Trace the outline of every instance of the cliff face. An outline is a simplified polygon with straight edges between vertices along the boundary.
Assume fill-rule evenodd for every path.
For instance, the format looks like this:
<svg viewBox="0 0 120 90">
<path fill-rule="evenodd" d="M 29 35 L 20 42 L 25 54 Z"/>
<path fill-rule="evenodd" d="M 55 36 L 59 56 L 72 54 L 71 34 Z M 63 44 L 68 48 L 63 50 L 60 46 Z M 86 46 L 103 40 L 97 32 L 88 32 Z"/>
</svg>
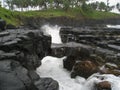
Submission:
<svg viewBox="0 0 120 90">
<path fill-rule="evenodd" d="M 24 30 L 20 29 L 22 30 L 10 30 L 3 32 L 0 33 L 0 84 L 0 90 L 48 90 L 49 87 L 49 90 L 57 90 L 58 88 L 58 83 L 52 79 L 51 78 L 47 78 L 41 79 L 37 74 L 35 71 L 37 67 L 41 65 L 41 59 L 45 56 L 49 54 L 50 54 L 51 50 L 50 45 L 51 47 L 51 37 L 43 35 L 43 34 L 41 31 L 37 30 L 32 30 L 34 31 L 28 30 Z M 48 83 L 45 82 L 49 81 L 48 82 Z"/>
<path fill-rule="evenodd" d="M 120 22 L 120 18 L 116 18 L 102 19 L 97 19 L 99 20 L 95 19 L 91 19 L 81 18 L 79 20 L 79 17 L 77 18 L 61 17 L 55 17 L 47 18 L 33 17 L 28 17 L 30 18 L 25 18 L 21 20 L 24 22 L 24 26 L 26 26 L 30 28 L 38 28 L 43 25 L 45 24 L 49 24 L 49 23 L 53 25 L 57 25 L 55 24 L 62 26 L 71 26 L 78 27 L 87 25 L 88 26 L 102 25 L 102 26 L 106 24 L 119 24 Z"/>
</svg>

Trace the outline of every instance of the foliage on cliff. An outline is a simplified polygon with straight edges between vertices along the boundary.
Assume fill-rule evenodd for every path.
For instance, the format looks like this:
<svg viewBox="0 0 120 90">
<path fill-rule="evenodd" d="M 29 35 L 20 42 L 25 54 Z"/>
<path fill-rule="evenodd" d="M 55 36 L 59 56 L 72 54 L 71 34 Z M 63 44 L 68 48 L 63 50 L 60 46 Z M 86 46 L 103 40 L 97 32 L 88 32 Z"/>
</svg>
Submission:
<svg viewBox="0 0 120 90">
<path fill-rule="evenodd" d="M 8 23 L 6 24 L 11 24 L 16 26 L 20 24 L 20 22 L 18 18 L 19 12 L 13 12 L 11 11 L 0 7 L 0 17 L 6 21 Z"/>
<path fill-rule="evenodd" d="M 75 8 L 71 9 L 70 7 L 70 9 L 66 11 L 62 9 L 52 9 L 44 10 L 32 11 L 20 12 L 7 10 L 3 8 L 0 8 L 0 17 L 4 19 L 4 21 L 5 19 L 7 23 L 10 24 L 16 25 L 16 26 L 21 24 L 22 23 L 21 19 L 22 20 L 27 17 L 30 17 L 43 18 L 59 17 L 65 17 L 77 19 L 100 19 L 109 18 L 113 18 L 120 17 L 120 15 L 118 14 L 111 13 L 109 12 L 105 12 L 92 10 L 86 7 L 82 8 Z"/>
</svg>

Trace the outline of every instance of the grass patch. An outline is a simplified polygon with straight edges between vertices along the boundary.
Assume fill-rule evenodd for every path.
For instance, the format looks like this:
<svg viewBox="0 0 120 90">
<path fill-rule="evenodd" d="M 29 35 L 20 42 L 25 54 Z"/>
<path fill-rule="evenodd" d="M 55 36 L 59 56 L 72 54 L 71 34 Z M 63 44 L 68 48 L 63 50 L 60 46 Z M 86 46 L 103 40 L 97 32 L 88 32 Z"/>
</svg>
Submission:
<svg viewBox="0 0 120 90">
<path fill-rule="evenodd" d="M 18 13 L 19 12 L 13 12 L 9 10 L 2 8 L 0 8 L 0 17 L 6 21 L 8 23 L 6 24 L 11 24 L 17 26 L 18 26 L 20 22 L 17 17 Z"/>
<path fill-rule="evenodd" d="M 70 9 L 67 11 L 65 11 L 61 9 L 47 9 L 49 10 L 35 11 L 22 12 L 22 15 L 26 17 L 41 17 L 45 18 L 56 17 L 63 17 L 61 16 L 70 17 L 75 17 L 79 15 L 81 15 L 81 9 Z"/>
<path fill-rule="evenodd" d="M 33 17 L 37 18 L 41 17 L 39 18 L 44 18 L 59 17 L 65 17 L 79 19 L 86 19 L 84 18 L 88 19 L 86 18 L 91 19 L 100 19 L 109 18 L 120 17 L 120 15 L 118 14 L 107 12 L 93 11 L 94 10 L 90 11 L 84 10 L 81 8 L 77 8 L 69 9 L 66 11 L 62 9 L 54 9 L 42 10 L 32 11 L 20 12 L 14 11 L 14 12 L 9 10 L 3 9 L 5 8 L 0 8 L 0 17 L 4 19 L 5 21 L 6 19 L 7 24 L 11 24 L 16 26 L 20 25 L 21 22 L 19 18 Z"/>
<path fill-rule="evenodd" d="M 85 17 L 92 19 L 102 19 L 113 18 L 120 17 L 120 15 L 118 14 L 113 13 L 109 12 L 97 11 L 87 12 L 87 11 L 83 13 Z"/>
<path fill-rule="evenodd" d="M 43 18 L 58 17 L 64 16 L 67 17 L 74 18 L 78 19 L 83 18 L 98 19 L 110 18 L 119 17 L 120 17 L 120 15 L 118 14 L 113 13 L 109 12 L 95 11 L 96 10 L 88 11 L 84 11 L 80 8 L 74 8 L 72 9 L 68 9 L 70 10 L 66 11 L 59 9 L 51 9 L 39 11 L 34 11 L 22 12 L 22 15 L 26 17 L 43 17 Z"/>
</svg>

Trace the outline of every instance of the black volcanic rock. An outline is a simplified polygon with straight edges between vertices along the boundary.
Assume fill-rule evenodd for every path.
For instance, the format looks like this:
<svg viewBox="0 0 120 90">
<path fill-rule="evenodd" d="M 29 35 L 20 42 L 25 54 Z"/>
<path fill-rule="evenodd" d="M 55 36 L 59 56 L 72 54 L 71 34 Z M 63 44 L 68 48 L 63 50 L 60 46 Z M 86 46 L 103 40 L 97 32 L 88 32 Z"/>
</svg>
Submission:
<svg viewBox="0 0 120 90">
<path fill-rule="evenodd" d="M 0 31 L 2 31 L 6 29 L 6 21 L 0 18 Z"/>
<path fill-rule="evenodd" d="M 47 37 L 49 36 L 44 36 L 43 34 L 39 32 L 23 31 L 23 33 L 28 33 L 25 35 L 20 35 L 22 36 L 18 35 L 22 33 L 20 33 L 15 32 L 17 33 L 14 36 L 13 32 L 15 33 L 14 31 L 12 32 L 11 33 L 11 34 L 5 37 L 4 37 L 6 41 L 3 40 L 3 42 L 0 46 L 1 50 L 5 52 L 2 56 L 1 54 L 1 59 L 13 59 L 13 58 L 20 62 L 20 63 L 28 69 L 33 69 L 35 70 L 41 63 L 41 61 L 40 61 L 43 57 L 49 53 L 50 53 L 51 38 Z M 11 37 L 12 37 L 12 39 L 8 38 Z"/>
<path fill-rule="evenodd" d="M 71 56 L 71 55 L 75 57 L 77 59 L 82 58 L 86 58 L 90 56 L 90 53 L 91 55 L 94 51 L 94 47 L 93 49 L 91 46 L 79 43 L 73 42 L 67 42 L 69 43 L 64 43 L 59 45 L 55 44 L 52 44 L 51 48 L 52 50 L 52 55 L 55 56 L 60 57 L 67 56 Z"/>
<path fill-rule="evenodd" d="M 23 67 L 19 64 L 20 63 L 12 60 L 3 60 L 5 61 L 0 61 L 0 82 L 1 82 L 0 86 L 0 90 L 32 90 L 32 86 L 34 86 L 31 81 L 27 74 L 28 74 L 28 70 Z"/>
<path fill-rule="evenodd" d="M 120 64 L 119 63 L 119 61 L 120 59 L 118 55 L 119 53 L 119 46 L 120 48 L 119 40 L 120 30 L 115 28 L 110 28 L 103 26 L 105 27 L 96 26 L 98 27 L 94 26 L 95 27 L 90 26 L 86 26 L 84 27 L 71 28 L 65 27 L 61 28 L 60 33 L 62 40 L 64 44 L 71 42 L 71 38 L 72 40 L 72 42 L 77 42 L 75 43 L 83 44 L 83 46 L 81 47 L 88 45 L 86 46 L 90 46 L 91 50 L 85 50 L 83 50 L 88 48 L 86 47 L 84 47 L 82 51 L 84 52 L 83 54 L 81 53 L 83 55 L 79 55 L 84 57 L 82 58 L 89 57 L 87 56 L 83 56 L 86 55 L 90 55 L 91 53 L 91 51 L 98 56 L 102 57 L 106 62 L 111 62 Z M 63 45 L 62 48 L 64 48 Z M 74 43 L 73 46 L 74 48 Z M 85 52 L 86 51 L 86 54 Z"/>
<path fill-rule="evenodd" d="M 50 78 L 43 78 L 39 80 L 40 81 L 35 82 L 36 87 L 37 85 L 38 90 L 59 90 L 59 84 L 57 82 Z"/>
<path fill-rule="evenodd" d="M 43 35 L 43 33 L 39 30 L 27 30 L 18 29 L 14 30 L 9 30 L 5 32 L 1 32 L 0 35 L 0 90 L 43 90 L 44 87 L 45 89 L 46 90 L 58 90 L 59 85 L 58 85 L 57 81 L 54 80 L 50 78 L 49 79 L 45 78 L 44 80 L 40 78 L 40 76 L 35 72 L 36 68 L 40 66 L 41 64 L 41 59 L 47 55 L 50 55 L 51 53 L 51 37 Z M 39 80 L 39 84 L 37 86 L 36 82 L 38 82 Z M 50 83 L 47 83 L 48 82 Z"/>
<path fill-rule="evenodd" d="M 11 24 L 7 24 L 6 27 L 6 29 L 16 29 L 17 27 Z"/>
<path fill-rule="evenodd" d="M 109 73 L 107 74 L 111 73 L 109 74 L 119 75 L 119 73 L 118 69 L 113 70 L 109 69 L 108 71 L 106 67 L 105 69 L 107 70 L 104 72 L 105 71 L 100 71 L 99 68 L 104 65 L 105 65 L 106 62 L 108 62 L 116 64 L 118 67 L 120 63 L 119 60 L 120 60 L 119 49 L 120 46 L 119 41 L 120 29 L 112 28 L 105 27 L 105 24 L 104 27 L 97 26 L 93 27 L 89 26 L 77 27 L 76 28 L 72 27 L 65 27 L 61 28 L 60 33 L 63 44 L 58 45 L 53 44 L 51 48 L 52 48 L 52 55 L 54 56 L 61 57 L 66 56 L 68 57 L 64 59 L 63 64 L 64 68 L 65 68 L 70 71 L 73 71 L 75 67 L 78 67 L 74 74 L 73 72 L 72 75 L 72 77 L 75 77 L 77 75 L 79 75 L 87 78 L 88 77 L 92 74 L 95 73 L 93 72 L 91 73 L 90 71 L 89 73 L 85 72 L 84 74 L 84 71 L 89 71 L 89 68 L 86 68 L 87 64 L 89 67 L 89 63 L 85 64 L 86 66 L 83 66 L 81 70 L 81 64 L 80 64 L 78 65 L 77 62 L 83 62 L 87 60 L 94 63 L 96 66 L 95 71 L 96 72 Z M 82 72 L 82 76 L 81 74 Z M 79 66 L 80 65 L 80 68 Z M 83 68 L 83 71 L 82 70 Z"/>
<path fill-rule="evenodd" d="M 63 60 L 63 64 L 64 68 L 65 68 L 70 71 L 71 71 L 76 61 L 75 60 L 75 56 L 69 55 L 71 56 L 66 56 L 68 57 Z"/>
<path fill-rule="evenodd" d="M 60 17 L 52 17 L 48 18 L 38 17 L 31 17 L 21 18 L 23 22 L 24 26 L 34 29 L 38 28 L 43 25 L 47 23 L 47 24 L 50 23 L 52 25 L 68 26 L 77 27 L 84 26 L 82 27 L 91 26 L 96 26 L 100 25 L 101 26 L 105 26 L 105 24 L 112 24 L 116 25 L 120 23 L 120 18 L 118 17 L 102 19 L 89 19 L 82 17 L 83 18 L 76 17 L 78 18 L 73 18 L 62 16 Z"/>
</svg>

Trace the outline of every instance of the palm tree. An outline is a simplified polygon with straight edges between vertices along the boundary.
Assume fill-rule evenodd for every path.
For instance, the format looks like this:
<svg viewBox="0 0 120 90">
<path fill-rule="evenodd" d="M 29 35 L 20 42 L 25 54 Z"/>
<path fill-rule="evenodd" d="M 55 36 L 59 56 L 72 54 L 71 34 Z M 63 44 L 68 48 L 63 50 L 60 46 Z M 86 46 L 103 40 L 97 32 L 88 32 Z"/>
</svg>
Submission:
<svg viewBox="0 0 120 90">
<path fill-rule="evenodd" d="M 106 12 L 109 11 L 109 0 L 107 0 L 106 11 Z"/>
<path fill-rule="evenodd" d="M 6 0 L 6 2 L 10 10 L 13 10 L 14 9 L 14 5 L 12 0 Z"/>
<path fill-rule="evenodd" d="M 106 6 L 104 2 L 100 2 L 99 5 L 99 10 L 102 11 L 106 9 Z"/>
<path fill-rule="evenodd" d="M 54 0 L 55 6 L 56 8 L 60 8 L 61 6 L 62 5 L 63 5 L 64 0 Z"/>
<path fill-rule="evenodd" d="M 0 2 L 0 8 L 1 6 L 1 0 Z"/>
<path fill-rule="evenodd" d="M 120 3 L 118 3 L 117 2 L 116 7 L 118 10 L 119 12 L 120 10 Z"/>
</svg>

